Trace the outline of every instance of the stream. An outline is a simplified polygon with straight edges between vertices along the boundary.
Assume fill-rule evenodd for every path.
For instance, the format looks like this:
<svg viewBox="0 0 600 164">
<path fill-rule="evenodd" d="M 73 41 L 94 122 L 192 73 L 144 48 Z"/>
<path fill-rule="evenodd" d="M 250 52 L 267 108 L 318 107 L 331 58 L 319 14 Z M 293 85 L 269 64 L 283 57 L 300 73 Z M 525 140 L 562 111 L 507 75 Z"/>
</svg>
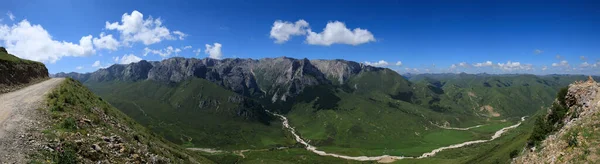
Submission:
<svg viewBox="0 0 600 164">
<path fill-rule="evenodd" d="M 329 156 L 334 157 L 351 160 L 362 161 L 373 161 L 388 162 L 392 162 L 396 160 L 407 159 L 418 159 L 430 157 L 434 156 L 437 153 L 447 149 L 459 148 L 465 146 L 480 143 L 491 141 L 499 137 L 508 130 L 513 129 L 517 127 L 524 121 L 526 116 L 521 117 L 521 121 L 514 125 L 509 126 L 496 131 L 494 135 L 490 139 L 486 140 L 475 140 L 438 148 L 433 150 L 430 152 L 425 153 L 418 157 L 393 156 L 389 155 L 373 156 L 349 156 L 324 152 L 326 151 L 317 150 L 317 147 L 311 145 L 300 137 L 292 126 L 290 126 L 288 120 L 285 116 L 267 111 L 269 113 L 280 118 L 284 127 L 290 131 L 295 138 L 295 140 L 305 146 L 307 150 L 319 155 L 324 156 Z M 457 128 L 457 130 L 462 130 L 461 128 Z"/>
</svg>

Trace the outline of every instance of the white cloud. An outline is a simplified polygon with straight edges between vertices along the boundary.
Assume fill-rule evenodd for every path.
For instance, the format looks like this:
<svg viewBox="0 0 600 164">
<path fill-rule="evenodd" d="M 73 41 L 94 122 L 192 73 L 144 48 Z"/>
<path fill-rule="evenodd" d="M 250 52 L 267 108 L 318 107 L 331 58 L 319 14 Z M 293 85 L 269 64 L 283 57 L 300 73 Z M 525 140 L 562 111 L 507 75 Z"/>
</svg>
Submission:
<svg viewBox="0 0 600 164">
<path fill-rule="evenodd" d="M 408 73 L 419 73 L 420 72 L 419 69 L 415 68 L 405 68 L 405 72 Z"/>
<path fill-rule="evenodd" d="M 366 61 L 364 62 L 367 66 L 368 65 L 379 67 L 383 67 L 389 65 L 389 63 L 383 60 L 381 60 L 377 62 L 370 62 Z"/>
<path fill-rule="evenodd" d="M 202 52 L 200 48 L 197 49 L 192 51 L 197 55 L 195 56 L 197 56 Z"/>
<path fill-rule="evenodd" d="M 116 62 L 120 64 L 128 64 L 141 61 L 143 59 L 139 57 L 132 54 L 127 55 L 126 53 L 125 55 L 120 58 L 118 57 L 115 58 Z"/>
<path fill-rule="evenodd" d="M 184 45 L 183 50 L 192 48 L 192 46 L 188 45 L 189 46 L 185 46 Z"/>
<path fill-rule="evenodd" d="M 22 21 L 11 26 L 4 24 L 0 25 L 0 40 L 4 41 L 4 45 L 9 52 L 22 58 L 38 61 L 54 63 L 63 57 L 68 56 L 88 56 L 95 53 L 92 43 L 92 35 L 81 37 L 79 44 L 75 44 L 70 42 L 53 40 L 52 36 L 40 25 L 33 25 L 26 20 L 22 20 Z"/>
<path fill-rule="evenodd" d="M 289 40 L 291 36 L 298 35 L 305 35 L 306 33 L 307 28 L 309 28 L 309 23 L 302 19 L 297 21 L 294 23 L 290 23 L 292 22 L 278 20 L 274 22 L 270 32 L 270 38 L 271 38 L 275 39 L 275 43 L 284 43 Z"/>
<path fill-rule="evenodd" d="M 487 62 L 477 63 L 472 66 L 477 67 L 488 67 L 493 66 L 493 63 L 490 61 L 485 61 Z"/>
<path fill-rule="evenodd" d="M 101 65 L 100 61 L 95 61 L 92 65 L 92 67 L 100 67 Z M 117 58 L 118 58 L 118 57 L 117 56 Z"/>
<path fill-rule="evenodd" d="M 76 69 L 79 70 L 83 69 L 85 67 L 81 66 L 77 66 Z"/>
<path fill-rule="evenodd" d="M 587 62 L 584 62 L 580 64 L 580 67 L 584 68 L 592 66 L 592 65 Z"/>
<path fill-rule="evenodd" d="M 404 64 L 400 61 L 397 61 L 395 65 L 398 66 L 402 66 Z"/>
<path fill-rule="evenodd" d="M 468 67 L 469 66 L 466 62 L 462 62 L 458 64 L 458 66 L 463 67 Z"/>
<path fill-rule="evenodd" d="M 532 52 L 535 54 L 541 54 L 545 51 L 539 50 L 541 49 L 536 49 Z"/>
<path fill-rule="evenodd" d="M 541 70 L 543 71 L 547 70 L 548 67 L 547 66 L 543 66 Z"/>
<path fill-rule="evenodd" d="M 188 35 L 180 31 L 173 31 L 173 34 L 178 35 L 179 40 L 184 40 L 184 37 L 188 36 Z"/>
<path fill-rule="evenodd" d="M 498 68 L 499 68 L 505 71 L 509 71 L 524 70 L 532 70 L 533 68 L 534 67 L 530 64 L 522 64 L 519 62 L 513 62 L 509 61 L 506 63 L 497 63 Z"/>
<path fill-rule="evenodd" d="M 206 46 L 205 53 L 209 55 L 209 58 L 218 59 L 220 59 L 222 56 L 223 55 L 221 49 L 222 45 L 218 43 L 214 43 L 214 46 L 212 46 L 208 44 L 204 45 Z"/>
<path fill-rule="evenodd" d="M 558 63 L 552 63 L 552 66 L 555 67 L 569 67 L 568 61 L 564 60 L 563 60 Z"/>
<path fill-rule="evenodd" d="M 342 44 L 357 45 L 374 41 L 376 41 L 372 33 L 365 29 L 355 28 L 353 31 L 347 28 L 344 23 L 337 21 L 333 22 L 329 22 L 321 33 L 317 33 L 313 32 L 308 28 L 308 35 L 306 39 L 307 44 L 328 46 L 334 44 Z"/>
<path fill-rule="evenodd" d="M 141 42 L 146 45 L 154 44 L 166 39 L 168 40 L 172 40 L 176 39 L 171 33 L 168 28 L 162 25 L 162 22 L 160 18 L 154 19 L 151 16 L 144 20 L 142 12 L 135 10 L 130 14 L 126 13 L 122 14 L 121 23 L 117 22 L 109 23 L 108 20 L 105 24 L 105 28 L 109 30 L 115 30 L 119 31 L 121 35 L 121 39 L 123 40 L 125 45 L 134 42 Z M 176 31 L 181 39 L 185 36 L 180 35 L 181 34 L 186 35 L 179 31 Z"/>
<path fill-rule="evenodd" d="M 165 58 L 171 55 L 172 54 L 178 55 L 178 53 L 182 51 L 181 49 L 177 48 L 173 48 L 172 46 L 168 46 L 167 48 L 155 50 L 148 48 L 149 47 L 144 48 L 144 52 L 143 56 L 147 56 L 150 53 L 159 55 L 164 58 Z"/>
<path fill-rule="evenodd" d="M 93 42 L 94 46 L 98 49 L 104 49 L 113 50 L 111 51 L 117 50 L 118 45 L 119 47 L 119 42 L 115 39 L 113 38 L 112 34 L 106 35 L 104 33 L 100 33 L 100 38 L 93 38 Z"/>
<path fill-rule="evenodd" d="M 12 12 L 8 11 L 6 14 L 12 22 L 13 20 L 14 22 L 15 17 Z"/>
</svg>

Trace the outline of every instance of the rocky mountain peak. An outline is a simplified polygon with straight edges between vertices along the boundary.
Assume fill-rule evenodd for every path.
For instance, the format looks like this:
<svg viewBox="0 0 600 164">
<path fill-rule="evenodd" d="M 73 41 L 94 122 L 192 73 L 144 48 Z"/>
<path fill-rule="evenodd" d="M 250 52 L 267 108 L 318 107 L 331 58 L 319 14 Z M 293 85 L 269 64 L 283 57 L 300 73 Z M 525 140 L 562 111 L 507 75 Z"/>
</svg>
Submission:
<svg viewBox="0 0 600 164">
<path fill-rule="evenodd" d="M 285 101 L 288 97 L 297 95 L 307 87 L 318 85 L 343 84 L 351 77 L 363 71 L 374 71 L 383 70 L 383 68 L 374 67 L 355 62 L 337 59 L 338 60 L 319 60 L 297 59 L 283 56 L 275 58 L 265 58 L 257 60 L 251 59 L 230 58 L 221 60 L 208 58 L 203 59 L 175 57 L 166 59 L 159 62 L 151 62 L 144 60 L 135 63 L 125 64 L 118 64 L 84 75 L 79 75 L 59 73 L 54 76 L 61 77 L 68 76 L 83 81 L 109 81 L 114 80 L 129 81 L 150 80 L 165 83 L 177 83 L 192 78 L 203 78 L 240 94 L 250 96 L 269 96 L 274 101 Z"/>
</svg>

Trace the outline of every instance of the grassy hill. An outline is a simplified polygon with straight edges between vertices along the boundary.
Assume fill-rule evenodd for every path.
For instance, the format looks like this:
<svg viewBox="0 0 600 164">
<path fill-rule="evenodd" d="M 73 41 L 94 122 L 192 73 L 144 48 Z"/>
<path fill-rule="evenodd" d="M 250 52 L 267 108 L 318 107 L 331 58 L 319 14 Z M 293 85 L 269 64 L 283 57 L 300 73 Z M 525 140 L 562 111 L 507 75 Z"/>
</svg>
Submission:
<svg viewBox="0 0 600 164">
<path fill-rule="evenodd" d="M 216 85 L 203 79 L 197 78 L 172 85 L 148 81 L 143 81 L 131 83 L 125 82 L 118 82 L 91 84 L 86 84 L 94 91 L 119 109 L 145 126 L 169 140 L 187 147 L 196 147 L 213 148 L 229 150 L 255 148 L 268 148 L 280 146 L 284 144 L 294 144 L 293 140 L 286 138 L 280 122 L 268 115 L 260 105 L 251 100 Z"/>
<path fill-rule="evenodd" d="M 21 87 L 39 80 L 48 78 L 48 71 L 44 64 L 42 63 L 19 58 L 13 55 L 8 53 L 4 47 L 0 47 L 0 93 L 4 93 Z"/>
<path fill-rule="evenodd" d="M 49 126 L 43 131 L 46 142 L 48 142 L 47 149 L 39 149 L 40 152 L 32 157 L 32 163 L 41 163 L 45 162 L 58 163 L 94 163 L 99 162 L 116 163 L 213 163 L 197 153 L 188 151 L 174 144 L 151 132 L 100 98 L 96 96 L 80 83 L 72 79 L 68 79 L 48 95 L 47 102 L 48 107 L 46 112 L 50 115 Z"/>
</svg>

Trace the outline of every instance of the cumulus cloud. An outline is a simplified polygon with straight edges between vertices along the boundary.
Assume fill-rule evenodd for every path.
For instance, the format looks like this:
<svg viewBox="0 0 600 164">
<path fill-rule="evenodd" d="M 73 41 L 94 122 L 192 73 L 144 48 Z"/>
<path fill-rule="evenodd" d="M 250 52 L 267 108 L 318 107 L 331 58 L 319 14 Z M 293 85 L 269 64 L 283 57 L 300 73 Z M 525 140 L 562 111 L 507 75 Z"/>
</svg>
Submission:
<svg viewBox="0 0 600 164">
<path fill-rule="evenodd" d="M 188 35 L 180 31 L 173 31 L 173 34 L 178 35 L 179 40 L 184 40 L 184 37 L 188 36 Z"/>
<path fill-rule="evenodd" d="M 190 49 L 193 47 L 189 45 L 188 46 L 184 46 L 183 49 L 183 50 Z"/>
<path fill-rule="evenodd" d="M 415 68 L 405 68 L 405 72 L 408 73 L 420 73 L 419 69 Z"/>
<path fill-rule="evenodd" d="M 400 61 L 397 61 L 395 65 L 398 66 L 402 66 L 404 64 Z"/>
<path fill-rule="evenodd" d="M 270 38 L 271 38 L 275 39 L 275 43 L 284 43 L 289 40 L 291 36 L 304 35 L 305 35 L 308 28 L 309 28 L 309 23 L 302 19 L 297 21 L 294 23 L 290 23 L 292 22 L 278 20 L 274 22 L 270 32 Z"/>
<path fill-rule="evenodd" d="M 587 62 L 584 62 L 580 64 L 580 67 L 585 68 L 592 66 L 592 65 Z"/>
<path fill-rule="evenodd" d="M 205 54 L 209 55 L 209 58 L 217 59 L 221 59 L 222 55 L 223 55 L 221 49 L 222 45 L 219 43 L 214 43 L 214 45 L 206 44 Z"/>
<path fill-rule="evenodd" d="M 194 52 L 192 53 L 195 53 L 197 57 L 201 52 L 202 52 L 200 48 L 197 49 L 192 51 Z"/>
<path fill-rule="evenodd" d="M 477 63 L 473 64 L 474 67 L 489 67 L 493 66 L 493 63 L 490 61 L 485 61 L 487 62 Z"/>
<path fill-rule="evenodd" d="M 552 66 L 555 67 L 569 67 L 568 61 L 564 60 L 563 60 L 558 63 L 552 63 Z"/>
<path fill-rule="evenodd" d="M 308 34 L 306 40 L 308 44 L 328 46 L 334 44 L 342 44 L 357 45 L 366 43 L 376 41 L 372 33 L 365 29 L 357 28 L 350 30 L 346 26 L 343 22 L 336 21 L 334 22 L 329 22 L 321 33 L 315 33 L 309 29 L 307 30 Z"/>
<path fill-rule="evenodd" d="M 52 36 L 40 25 L 32 25 L 28 20 L 22 20 L 22 21 L 11 26 L 4 24 L 0 25 L 0 41 L 4 41 L 5 48 L 11 53 L 23 58 L 37 61 L 54 63 L 63 57 L 70 56 L 74 56 L 78 57 L 91 55 L 95 53 L 92 43 L 92 35 L 82 37 L 78 44 L 70 42 L 53 40 Z"/>
<path fill-rule="evenodd" d="M 128 64 L 138 62 L 142 60 L 143 59 L 139 57 L 132 54 L 127 55 L 126 53 L 125 55 L 119 58 L 120 57 L 116 57 L 115 60 L 115 62 L 121 64 Z"/>
<path fill-rule="evenodd" d="M 97 50 L 98 49 L 104 49 L 113 50 L 111 51 L 117 50 L 118 45 L 119 47 L 119 42 L 115 39 L 113 38 L 112 34 L 106 35 L 104 34 L 106 33 L 101 33 L 100 36 L 100 38 L 93 38 L 93 43 Z"/>
<path fill-rule="evenodd" d="M 461 67 L 466 68 L 471 66 L 467 63 L 465 62 L 461 62 L 457 64 L 452 64 L 450 67 L 451 71 L 453 69 L 459 68 L 457 67 Z"/>
<path fill-rule="evenodd" d="M 526 70 L 532 70 L 533 68 L 534 67 L 530 64 L 522 64 L 519 62 L 515 62 L 507 61 L 507 63 L 497 63 L 498 68 L 502 69 L 500 70 L 509 71 Z"/>
<path fill-rule="evenodd" d="M 122 41 L 123 40 L 126 45 L 133 42 L 141 42 L 146 45 L 148 45 L 160 42 L 163 40 L 172 40 L 176 39 L 171 33 L 168 28 L 162 25 L 162 20 L 159 18 L 155 19 L 150 16 L 146 19 L 144 19 L 143 14 L 135 9 L 131 14 L 125 13 L 122 15 L 121 22 L 115 22 L 111 23 L 107 21 L 105 24 L 105 28 L 109 30 L 116 30 L 120 32 Z M 179 31 L 175 31 L 177 36 L 178 34 L 181 40 L 186 35 Z"/>
<path fill-rule="evenodd" d="M 81 66 L 77 66 L 76 69 L 79 70 L 83 69 L 85 67 Z"/>
<path fill-rule="evenodd" d="M 15 17 L 12 12 L 8 11 L 6 14 L 12 22 L 13 21 L 15 20 Z"/>
<path fill-rule="evenodd" d="M 171 55 L 172 54 L 178 55 L 178 53 L 182 51 L 180 48 L 173 48 L 172 46 L 168 46 L 167 48 L 162 49 L 158 49 L 156 50 L 148 48 L 149 47 L 144 48 L 144 52 L 143 56 L 146 56 L 151 53 L 154 54 L 161 56 L 161 57 L 165 58 Z"/>
<path fill-rule="evenodd" d="M 101 65 L 100 61 L 95 61 L 92 65 L 92 67 L 101 67 Z"/>
<path fill-rule="evenodd" d="M 543 71 L 547 70 L 548 67 L 546 66 L 544 66 L 540 69 Z"/>
<path fill-rule="evenodd" d="M 539 50 L 541 49 L 536 49 L 532 52 L 535 54 L 541 54 L 545 51 Z"/>
<path fill-rule="evenodd" d="M 389 63 L 383 60 L 381 60 L 377 62 L 370 62 L 366 61 L 364 62 L 367 66 L 368 65 L 379 67 L 383 67 L 389 65 Z"/>
</svg>

